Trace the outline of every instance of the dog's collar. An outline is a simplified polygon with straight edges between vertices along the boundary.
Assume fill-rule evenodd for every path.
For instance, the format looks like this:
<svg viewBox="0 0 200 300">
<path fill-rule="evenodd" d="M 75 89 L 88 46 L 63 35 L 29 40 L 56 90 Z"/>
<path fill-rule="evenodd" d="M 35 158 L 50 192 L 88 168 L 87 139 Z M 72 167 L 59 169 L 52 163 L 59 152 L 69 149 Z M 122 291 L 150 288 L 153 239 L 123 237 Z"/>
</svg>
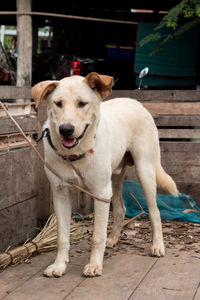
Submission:
<svg viewBox="0 0 200 300">
<path fill-rule="evenodd" d="M 38 144 L 44 137 L 47 137 L 48 142 L 52 149 L 57 152 L 57 154 L 65 160 L 69 160 L 71 162 L 84 158 L 86 153 L 81 154 L 77 155 L 68 155 L 68 156 L 60 154 L 57 149 L 54 145 L 52 141 L 49 128 L 45 128 L 42 132 L 41 135 L 37 141 Z M 92 149 L 91 149 L 87 152 L 92 153 L 95 151 Z"/>
</svg>

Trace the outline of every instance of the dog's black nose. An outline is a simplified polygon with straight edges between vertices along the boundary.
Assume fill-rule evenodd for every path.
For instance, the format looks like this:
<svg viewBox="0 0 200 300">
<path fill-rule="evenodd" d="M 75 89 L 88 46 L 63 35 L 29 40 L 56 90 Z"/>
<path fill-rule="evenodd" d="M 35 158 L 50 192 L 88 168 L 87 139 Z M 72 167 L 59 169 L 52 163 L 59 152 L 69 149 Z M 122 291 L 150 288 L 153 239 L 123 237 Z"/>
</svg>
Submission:
<svg viewBox="0 0 200 300">
<path fill-rule="evenodd" d="M 63 124 L 59 126 L 59 130 L 60 134 L 64 137 L 69 137 L 74 133 L 75 127 L 71 124 Z"/>
</svg>

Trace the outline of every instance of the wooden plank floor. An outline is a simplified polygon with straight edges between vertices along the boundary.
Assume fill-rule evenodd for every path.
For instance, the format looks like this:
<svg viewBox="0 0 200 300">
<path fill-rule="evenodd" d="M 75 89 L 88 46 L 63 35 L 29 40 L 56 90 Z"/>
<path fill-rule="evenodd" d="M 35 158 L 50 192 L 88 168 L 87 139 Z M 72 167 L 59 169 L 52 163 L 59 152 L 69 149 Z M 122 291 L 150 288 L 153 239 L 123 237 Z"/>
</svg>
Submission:
<svg viewBox="0 0 200 300">
<path fill-rule="evenodd" d="M 88 300 L 99 300 L 103 299 L 116 300 L 163 300 L 167 299 L 184 300 L 200 300 L 200 255 L 193 251 L 180 251 L 176 249 L 167 249 L 167 253 L 165 257 L 160 259 L 144 255 L 135 254 L 132 249 L 128 249 L 125 253 L 120 252 L 108 257 L 104 262 L 104 271 L 102 277 L 90 278 L 84 278 L 81 274 L 84 266 L 88 260 L 89 254 L 87 242 L 83 241 L 71 248 L 71 256 L 66 275 L 60 278 L 47 278 L 42 275 L 43 270 L 48 264 L 52 263 L 55 257 L 55 252 L 38 255 L 30 260 L 30 264 L 26 264 L 8 267 L 7 269 L 0 273 L 0 299 L 13 300 L 42 300 L 59 300 L 63 299 Z"/>
</svg>

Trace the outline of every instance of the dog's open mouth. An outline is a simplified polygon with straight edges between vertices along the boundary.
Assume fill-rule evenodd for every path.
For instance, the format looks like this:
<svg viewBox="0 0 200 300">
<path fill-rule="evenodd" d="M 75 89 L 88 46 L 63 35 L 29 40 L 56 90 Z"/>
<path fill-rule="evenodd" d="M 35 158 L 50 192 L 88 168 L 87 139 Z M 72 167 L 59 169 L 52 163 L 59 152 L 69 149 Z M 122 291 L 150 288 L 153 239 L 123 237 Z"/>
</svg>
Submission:
<svg viewBox="0 0 200 300">
<path fill-rule="evenodd" d="M 78 138 L 67 138 L 63 137 L 62 144 L 65 147 L 69 149 L 73 148 L 79 144 L 80 139 L 82 139 L 89 125 L 90 124 L 86 124 L 85 128 L 82 133 Z"/>
<path fill-rule="evenodd" d="M 75 138 L 73 139 L 67 139 L 63 138 L 62 143 L 64 147 L 69 148 L 73 148 L 74 147 L 78 144 L 79 140 Z"/>
</svg>

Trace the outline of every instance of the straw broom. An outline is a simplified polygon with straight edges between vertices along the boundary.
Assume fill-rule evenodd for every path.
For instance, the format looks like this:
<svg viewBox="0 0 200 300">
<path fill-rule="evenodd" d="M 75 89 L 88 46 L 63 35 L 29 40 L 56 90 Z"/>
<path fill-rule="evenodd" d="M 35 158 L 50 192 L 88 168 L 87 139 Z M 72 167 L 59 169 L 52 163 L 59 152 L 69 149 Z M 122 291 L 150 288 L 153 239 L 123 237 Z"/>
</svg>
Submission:
<svg viewBox="0 0 200 300">
<path fill-rule="evenodd" d="M 31 241 L 26 241 L 23 245 L 9 251 L 9 247 L 5 252 L 0 254 L 0 269 L 6 268 L 10 264 L 16 264 L 26 262 L 28 258 L 35 254 L 55 250 L 57 247 L 57 222 L 55 214 L 52 214 L 47 221 L 44 227 L 36 237 Z M 70 239 L 71 245 L 78 242 L 89 235 L 86 229 L 85 230 L 82 223 L 76 223 L 72 220 L 70 231 Z"/>
</svg>

